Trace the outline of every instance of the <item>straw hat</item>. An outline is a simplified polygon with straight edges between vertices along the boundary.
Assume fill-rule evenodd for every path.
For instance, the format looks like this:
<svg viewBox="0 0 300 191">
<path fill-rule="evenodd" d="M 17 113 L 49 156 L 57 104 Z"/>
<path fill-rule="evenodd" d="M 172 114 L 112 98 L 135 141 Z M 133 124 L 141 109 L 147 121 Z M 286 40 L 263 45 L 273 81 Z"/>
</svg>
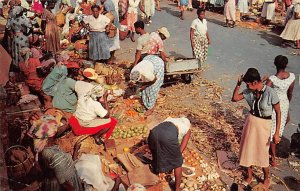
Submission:
<svg viewBox="0 0 300 191">
<path fill-rule="evenodd" d="M 94 69 L 90 68 L 86 68 L 83 72 L 83 75 L 87 78 L 92 80 L 96 80 L 98 78 L 98 74 L 96 73 Z"/>
<path fill-rule="evenodd" d="M 162 27 L 157 30 L 157 31 L 162 34 L 167 38 L 171 37 L 170 36 L 170 34 L 167 28 L 166 27 Z"/>
</svg>

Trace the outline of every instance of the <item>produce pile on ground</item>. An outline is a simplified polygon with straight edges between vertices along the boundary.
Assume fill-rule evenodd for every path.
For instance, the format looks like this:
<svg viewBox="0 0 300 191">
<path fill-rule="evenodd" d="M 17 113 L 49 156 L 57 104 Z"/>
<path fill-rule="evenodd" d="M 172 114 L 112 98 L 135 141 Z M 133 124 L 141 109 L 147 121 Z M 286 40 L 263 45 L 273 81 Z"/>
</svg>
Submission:
<svg viewBox="0 0 300 191">
<path fill-rule="evenodd" d="M 118 127 L 113 131 L 112 138 L 119 139 L 117 138 L 121 138 L 124 139 L 138 136 L 143 135 L 147 135 L 148 130 L 147 126 L 134 126 L 127 129 L 127 128 L 120 129 L 122 128 Z"/>
</svg>

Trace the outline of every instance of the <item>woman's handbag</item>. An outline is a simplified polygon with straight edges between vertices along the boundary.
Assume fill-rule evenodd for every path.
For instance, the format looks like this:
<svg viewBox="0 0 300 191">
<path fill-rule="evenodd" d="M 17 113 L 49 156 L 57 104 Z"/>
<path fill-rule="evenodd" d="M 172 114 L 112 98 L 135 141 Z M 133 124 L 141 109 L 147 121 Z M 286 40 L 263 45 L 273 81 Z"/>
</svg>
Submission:
<svg viewBox="0 0 300 191">
<path fill-rule="evenodd" d="M 57 13 L 56 17 L 57 25 L 59 26 L 63 26 L 65 23 L 65 16 L 62 12 L 58 12 L 60 13 Z"/>
<path fill-rule="evenodd" d="M 121 75 L 118 71 L 119 70 L 114 69 L 113 68 L 109 74 L 108 72 L 108 75 L 106 77 L 106 83 L 109 85 L 120 84 L 122 80 L 122 76 Z"/>
<path fill-rule="evenodd" d="M 113 24 L 111 23 L 107 25 L 106 30 L 107 36 L 110 38 L 114 38 L 116 36 L 117 32 L 117 27 Z"/>
</svg>

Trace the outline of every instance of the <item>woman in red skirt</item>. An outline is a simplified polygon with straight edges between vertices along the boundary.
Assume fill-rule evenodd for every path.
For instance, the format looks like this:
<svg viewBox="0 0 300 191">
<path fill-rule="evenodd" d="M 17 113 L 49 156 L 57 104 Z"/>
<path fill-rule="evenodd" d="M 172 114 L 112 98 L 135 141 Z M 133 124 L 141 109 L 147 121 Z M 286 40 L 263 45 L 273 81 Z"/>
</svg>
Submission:
<svg viewBox="0 0 300 191">
<path fill-rule="evenodd" d="M 72 128 L 73 132 L 77 135 L 85 135 L 83 134 L 93 135 L 95 140 L 96 144 L 102 144 L 109 138 L 113 131 L 117 123 L 117 120 L 109 116 L 109 109 L 108 105 L 107 100 L 108 93 L 99 85 L 94 86 L 88 82 L 79 81 L 75 86 L 75 90 L 78 96 L 78 101 L 76 110 L 74 114 L 70 119 L 69 122 Z M 102 105 L 103 102 L 104 108 Z"/>
</svg>

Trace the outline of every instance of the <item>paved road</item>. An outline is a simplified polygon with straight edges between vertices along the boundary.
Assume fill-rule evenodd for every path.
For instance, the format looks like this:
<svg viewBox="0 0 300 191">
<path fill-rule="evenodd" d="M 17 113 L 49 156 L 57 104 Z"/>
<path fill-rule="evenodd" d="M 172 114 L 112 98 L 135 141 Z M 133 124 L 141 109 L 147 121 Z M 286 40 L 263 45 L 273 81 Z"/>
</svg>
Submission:
<svg viewBox="0 0 300 191">
<path fill-rule="evenodd" d="M 299 86 L 300 62 L 300 56 L 293 56 L 288 54 L 293 49 L 285 49 L 280 47 L 281 40 L 276 34 L 264 31 L 262 32 L 256 30 L 237 27 L 233 29 L 222 27 L 222 15 L 218 15 L 207 12 L 207 16 L 209 32 L 212 41 L 211 48 L 211 52 L 207 60 L 208 68 L 205 73 L 205 77 L 216 81 L 225 88 L 225 99 L 229 100 L 235 85 L 238 75 L 245 73 L 249 67 L 254 67 L 258 69 L 262 76 L 276 73 L 273 63 L 275 56 L 280 54 L 287 55 L 289 60 L 288 70 L 298 75 L 296 79 L 297 82 L 295 87 L 293 100 L 291 106 L 291 121 L 286 128 L 284 135 L 288 140 L 296 130 L 296 124 L 300 123 L 299 117 L 300 115 L 300 96 L 298 96 L 300 92 Z M 192 21 L 196 16 L 196 10 L 186 13 L 186 18 L 183 22 L 179 18 L 179 13 L 174 3 L 166 0 L 162 2 L 162 12 L 156 11 L 156 14 L 153 18 L 153 23 L 146 30 L 153 31 L 161 26 L 165 26 L 169 29 L 171 36 L 165 43 L 166 49 L 169 54 L 173 56 L 179 56 L 192 57 L 192 51 L 190 46 L 189 33 L 189 28 Z M 128 40 L 122 41 L 122 48 L 131 48 L 132 52 L 130 59 L 133 59 L 134 51 L 136 45 Z M 124 58 L 129 59 L 128 54 L 124 54 Z M 124 53 L 120 50 L 119 55 Z"/>
</svg>

